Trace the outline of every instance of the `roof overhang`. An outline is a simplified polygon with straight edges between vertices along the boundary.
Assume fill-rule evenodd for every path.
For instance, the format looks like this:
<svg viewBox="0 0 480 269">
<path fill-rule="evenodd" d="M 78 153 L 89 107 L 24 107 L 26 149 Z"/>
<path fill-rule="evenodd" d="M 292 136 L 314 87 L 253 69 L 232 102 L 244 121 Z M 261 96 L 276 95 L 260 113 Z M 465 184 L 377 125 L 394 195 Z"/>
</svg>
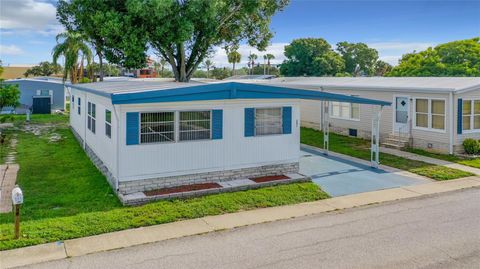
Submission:
<svg viewBox="0 0 480 269">
<path fill-rule="evenodd" d="M 227 82 L 225 83 L 216 83 L 192 86 L 188 86 L 181 88 L 143 91 L 139 92 L 131 92 L 113 93 L 109 94 L 113 104 L 132 104 L 147 103 L 170 102 L 198 101 L 213 100 L 238 99 L 300 99 L 319 100 L 334 101 L 387 106 L 391 105 L 390 102 L 331 93 L 309 90 L 250 83 Z"/>
</svg>

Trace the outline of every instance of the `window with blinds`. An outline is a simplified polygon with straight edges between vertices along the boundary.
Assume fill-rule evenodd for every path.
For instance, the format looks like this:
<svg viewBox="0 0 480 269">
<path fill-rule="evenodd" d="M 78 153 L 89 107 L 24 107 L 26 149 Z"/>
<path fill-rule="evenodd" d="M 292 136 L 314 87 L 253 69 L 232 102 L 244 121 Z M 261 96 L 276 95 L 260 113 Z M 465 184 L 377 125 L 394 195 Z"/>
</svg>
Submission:
<svg viewBox="0 0 480 269">
<path fill-rule="evenodd" d="M 445 100 L 441 99 L 436 99 L 417 98 L 415 101 L 415 127 L 439 130 L 445 130 L 446 113 Z"/>
<path fill-rule="evenodd" d="M 182 141 L 198 140 L 209 139 L 211 138 L 211 111 L 186 111 L 180 112 L 179 129 L 179 140 Z"/>
<path fill-rule="evenodd" d="M 462 129 L 466 131 L 471 130 L 480 130 L 480 100 L 463 100 L 462 121 Z"/>
<path fill-rule="evenodd" d="M 170 142 L 175 142 L 175 112 L 155 112 L 153 113 L 140 113 L 140 143 L 147 143 Z"/>
<path fill-rule="evenodd" d="M 255 108 L 255 136 L 278 134 L 282 134 L 283 130 L 282 127 L 282 108 Z"/>
<path fill-rule="evenodd" d="M 336 118 L 352 120 L 359 120 L 359 104 L 354 103 L 338 102 L 331 102 L 330 104 L 331 106 L 330 111 L 331 117 Z"/>
</svg>

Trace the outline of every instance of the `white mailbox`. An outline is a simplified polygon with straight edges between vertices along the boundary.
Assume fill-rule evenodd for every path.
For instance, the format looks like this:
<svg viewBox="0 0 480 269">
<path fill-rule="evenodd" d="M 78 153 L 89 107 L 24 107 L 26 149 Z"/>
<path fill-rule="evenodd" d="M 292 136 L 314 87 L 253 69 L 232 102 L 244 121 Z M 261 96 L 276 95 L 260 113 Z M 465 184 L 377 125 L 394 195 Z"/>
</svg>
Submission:
<svg viewBox="0 0 480 269">
<path fill-rule="evenodd" d="M 21 189 L 17 186 L 12 190 L 12 201 L 14 205 L 19 205 L 23 203 L 23 194 Z"/>
</svg>

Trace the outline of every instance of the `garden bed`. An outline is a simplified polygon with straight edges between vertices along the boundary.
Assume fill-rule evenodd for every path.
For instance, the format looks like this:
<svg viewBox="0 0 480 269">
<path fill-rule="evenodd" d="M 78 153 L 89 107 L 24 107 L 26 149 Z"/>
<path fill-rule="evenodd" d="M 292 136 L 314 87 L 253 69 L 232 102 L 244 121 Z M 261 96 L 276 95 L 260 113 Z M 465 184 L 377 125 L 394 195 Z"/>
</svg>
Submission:
<svg viewBox="0 0 480 269">
<path fill-rule="evenodd" d="M 203 190 L 221 188 L 223 187 L 217 183 L 198 183 L 200 184 L 195 184 L 185 185 L 167 188 L 158 189 L 156 190 L 146 191 L 143 193 L 147 196 L 153 196 L 170 194 L 177 193 L 196 191 Z"/>
<path fill-rule="evenodd" d="M 287 176 L 283 175 L 277 175 L 273 176 L 265 176 L 261 177 L 251 178 L 249 179 L 257 183 L 269 182 L 271 181 L 282 180 L 291 179 Z"/>
</svg>

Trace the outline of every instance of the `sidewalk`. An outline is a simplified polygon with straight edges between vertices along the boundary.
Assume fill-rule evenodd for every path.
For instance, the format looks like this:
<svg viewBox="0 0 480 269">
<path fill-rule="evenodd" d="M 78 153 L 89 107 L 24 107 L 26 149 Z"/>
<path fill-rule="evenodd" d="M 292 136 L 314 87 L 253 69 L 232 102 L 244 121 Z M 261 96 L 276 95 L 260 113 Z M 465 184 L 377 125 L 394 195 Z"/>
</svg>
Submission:
<svg viewBox="0 0 480 269">
<path fill-rule="evenodd" d="M 0 251 L 0 268 L 8 268 L 84 255 L 98 252 L 106 251 L 165 240 L 201 234 L 250 225 L 305 216 L 339 210 L 403 199 L 412 198 L 475 187 L 480 187 L 480 177 L 469 177 L 462 179 L 436 182 L 356 194 L 332 198 L 318 201 L 278 207 L 267 208 L 207 217 L 127 230 L 87 237 L 5 251 Z"/>
<path fill-rule="evenodd" d="M 480 175 L 480 169 L 460 164 L 429 157 L 416 154 L 395 149 L 380 147 L 381 152 L 390 154 L 413 160 L 422 161 L 428 163 L 457 169 L 472 173 L 476 175 Z"/>
<path fill-rule="evenodd" d="M 19 168 L 18 164 L 6 164 L 4 165 L 0 165 L 0 213 L 7 213 L 12 211 L 12 204 L 11 195 L 12 191 L 15 186 L 17 174 Z"/>
</svg>

